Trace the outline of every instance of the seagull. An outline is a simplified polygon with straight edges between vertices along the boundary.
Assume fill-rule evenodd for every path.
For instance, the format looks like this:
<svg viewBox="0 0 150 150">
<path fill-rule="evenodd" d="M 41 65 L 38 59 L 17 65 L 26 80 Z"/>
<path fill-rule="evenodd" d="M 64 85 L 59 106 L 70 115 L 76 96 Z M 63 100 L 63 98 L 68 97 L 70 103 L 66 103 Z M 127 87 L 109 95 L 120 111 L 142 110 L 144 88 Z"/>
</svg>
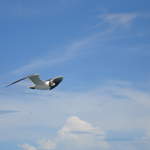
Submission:
<svg viewBox="0 0 150 150">
<path fill-rule="evenodd" d="M 51 90 L 60 84 L 60 83 L 63 79 L 63 77 L 59 77 L 51 78 L 47 80 L 44 80 L 46 81 L 40 79 L 39 75 L 35 74 L 31 75 L 30 75 L 20 79 L 14 82 L 13 82 L 6 86 L 7 87 L 19 82 L 23 80 L 28 79 L 32 81 L 34 85 L 34 86 L 28 88 L 32 89 L 45 90 Z"/>
</svg>

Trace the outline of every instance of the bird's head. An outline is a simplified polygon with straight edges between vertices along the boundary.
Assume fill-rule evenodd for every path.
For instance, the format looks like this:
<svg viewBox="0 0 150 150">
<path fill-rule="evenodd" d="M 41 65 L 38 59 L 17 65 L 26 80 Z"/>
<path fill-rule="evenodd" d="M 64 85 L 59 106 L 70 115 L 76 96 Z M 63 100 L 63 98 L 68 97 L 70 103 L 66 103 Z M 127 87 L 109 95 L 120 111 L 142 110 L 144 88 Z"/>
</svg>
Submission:
<svg viewBox="0 0 150 150">
<path fill-rule="evenodd" d="M 49 84 L 51 90 L 52 89 L 54 88 L 60 84 L 61 81 L 62 83 L 63 77 L 55 77 L 57 78 L 53 78 L 49 80 Z"/>
</svg>

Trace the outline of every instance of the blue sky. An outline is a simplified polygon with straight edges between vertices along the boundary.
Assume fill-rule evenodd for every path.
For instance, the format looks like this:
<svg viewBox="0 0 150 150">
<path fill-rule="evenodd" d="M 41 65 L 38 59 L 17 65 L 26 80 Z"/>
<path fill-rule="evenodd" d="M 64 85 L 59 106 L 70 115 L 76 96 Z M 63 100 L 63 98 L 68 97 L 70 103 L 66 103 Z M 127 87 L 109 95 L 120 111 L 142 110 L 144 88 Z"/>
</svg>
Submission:
<svg viewBox="0 0 150 150">
<path fill-rule="evenodd" d="M 0 90 L 0 148 L 4 150 L 71 150 L 100 150 L 127 150 L 148 150 L 150 147 L 150 123 L 149 119 L 150 113 L 150 72 L 149 68 L 150 60 L 150 43 L 149 45 L 150 33 L 149 29 L 150 23 L 150 2 L 146 0 L 119 1 L 101 0 L 47 0 L 43 1 L 39 0 L 32 0 L 28 1 L 22 0 L 16 0 L 12 1 L 8 0 L 0 0 L 0 53 L 0 66 L 1 70 L 0 75 L 0 81 L 1 85 Z M 19 78 L 32 73 L 40 74 L 42 80 L 61 75 L 65 77 L 61 85 L 52 91 L 36 91 L 26 88 L 32 84 L 28 81 L 24 81 L 6 89 L 4 85 Z"/>
</svg>

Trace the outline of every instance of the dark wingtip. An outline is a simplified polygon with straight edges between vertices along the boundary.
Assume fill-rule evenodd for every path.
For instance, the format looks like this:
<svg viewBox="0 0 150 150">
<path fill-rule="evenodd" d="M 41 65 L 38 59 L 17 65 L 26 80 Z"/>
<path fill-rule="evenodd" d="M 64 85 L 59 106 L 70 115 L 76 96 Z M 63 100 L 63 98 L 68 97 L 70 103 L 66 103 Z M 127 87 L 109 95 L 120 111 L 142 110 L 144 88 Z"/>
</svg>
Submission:
<svg viewBox="0 0 150 150">
<path fill-rule="evenodd" d="M 18 80 L 7 85 L 5 86 L 8 87 L 16 83 L 26 79 L 28 78 L 28 76 L 23 78 L 22 78 Z"/>
</svg>

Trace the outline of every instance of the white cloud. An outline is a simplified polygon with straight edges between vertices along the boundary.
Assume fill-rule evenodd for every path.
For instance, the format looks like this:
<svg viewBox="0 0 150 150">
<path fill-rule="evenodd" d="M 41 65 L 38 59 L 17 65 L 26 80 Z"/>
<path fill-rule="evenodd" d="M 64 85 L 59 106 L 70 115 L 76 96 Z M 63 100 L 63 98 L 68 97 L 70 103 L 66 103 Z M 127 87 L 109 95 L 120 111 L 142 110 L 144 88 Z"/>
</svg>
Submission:
<svg viewBox="0 0 150 150">
<path fill-rule="evenodd" d="M 89 35 L 91 36 L 87 36 L 87 37 L 80 40 L 78 40 L 63 47 L 61 47 L 61 55 L 59 50 L 54 54 L 50 50 L 50 53 L 45 56 L 45 54 L 41 59 L 41 57 L 38 59 L 34 59 L 33 57 L 33 61 L 28 63 L 23 66 L 22 66 L 11 72 L 11 73 L 15 74 L 19 74 L 31 72 L 32 71 L 33 73 L 33 70 L 49 67 L 63 63 L 72 59 L 77 56 L 81 54 L 85 49 L 86 48 L 90 47 L 90 44 L 93 42 L 97 35 Z"/>
<path fill-rule="evenodd" d="M 62 137 L 66 135 L 67 134 L 72 134 L 72 132 L 80 131 L 83 132 L 88 132 L 88 133 L 96 131 L 94 130 L 96 129 L 92 127 L 91 124 L 88 123 L 84 121 L 79 119 L 77 116 L 73 116 L 73 117 L 68 118 L 65 124 L 61 130 L 60 129 L 59 133 Z"/>
<path fill-rule="evenodd" d="M 131 128 L 132 124 L 132 117 L 136 118 L 134 115 L 135 112 L 139 112 L 138 109 L 141 106 L 142 112 L 150 108 L 150 104 L 149 100 L 150 98 L 150 94 L 141 90 L 133 88 L 129 84 L 119 83 L 115 84 L 114 82 L 110 84 L 102 85 L 96 89 L 88 91 L 78 92 L 66 92 L 52 91 L 52 93 L 40 91 L 28 91 L 22 94 L 22 91 L 18 92 L 14 95 L 13 91 L 8 94 L 1 96 L 1 104 L 0 109 L 13 110 L 18 110 L 18 113 L 14 113 L 13 117 L 7 115 L 7 119 L 0 120 L 1 127 L 6 127 L 11 125 L 11 127 L 32 126 L 43 126 L 41 125 L 47 126 L 54 127 L 58 128 L 60 123 L 64 121 L 66 115 L 72 116 L 73 115 L 81 117 L 81 115 L 86 117 L 86 113 L 92 115 L 88 119 L 89 122 L 97 121 L 102 123 L 103 127 L 109 126 L 109 123 L 106 124 L 106 120 L 108 121 L 113 118 L 108 119 L 104 117 L 102 118 L 96 118 L 97 114 L 101 115 L 101 111 L 105 112 L 105 116 L 111 113 L 115 118 L 116 114 L 119 117 L 123 116 L 127 116 L 130 114 L 129 118 L 124 119 L 124 121 L 129 121 Z M 129 108 L 128 112 L 123 112 L 123 105 Z M 116 110 L 120 111 L 119 115 L 118 113 L 112 110 Z M 120 127 L 124 128 L 125 126 L 123 124 Z M 93 128 L 87 125 L 87 128 Z M 122 120 L 122 117 L 118 121 L 118 122 Z M 135 125 L 140 127 L 138 123 Z M 134 113 L 130 112 L 134 110 Z M 74 119 L 74 121 L 78 119 Z M 117 125 L 113 122 L 113 124 Z M 139 118 L 140 123 L 141 122 Z"/>
<path fill-rule="evenodd" d="M 123 84 L 118 84 L 118 87 L 117 85 L 115 86 L 110 87 L 104 90 L 109 90 L 112 92 L 110 93 L 116 96 L 125 97 L 127 98 L 125 99 L 129 99 L 132 102 L 140 103 L 138 104 L 145 106 L 143 107 L 147 107 L 150 108 L 150 103 L 149 98 L 150 100 L 150 94 L 147 92 L 145 92 L 141 90 L 135 89 L 131 87 L 128 87 L 128 85 L 122 86 Z M 121 85 L 121 87 L 119 86 Z"/>
<path fill-rule="evenodd" d="M 49 139 L 47 140 L 41 139 L 43 140 L 41 140 L 38 142 L 40 149 L 45 150 L 52 150 L 56 148 L 56 143 L 53 141 Z"/>
<path fill-rule="evenodd" d="M 55 66 L 59 64 L 61 64 L 71 60 L 72 59 L 73 59 L 77 56 L 81 55 L 82 52 L 87 51 L 87 50 L 90 46 L 94 46 L 93 42 L 99 40 L 100 43 L 103 39 L 108 40 L 108 39 L 110 35 L 107 34 L 109 34 L 114 30 L 107 28 L 106 29 L 98 33 L 95 33 L 88 36 L 84 38 L 82 38 L 66 45 L 64 45 L 60 48 L 58 47 L 57 46 L 55 50 L 58 51 L 54 54 L 53 55 L 54 50 L 52 50 L 48 53 L 46 55 L 40 56 L 42 57 L 35 59 L 33 56 L 33 60 L 30 62 L 12 71 L 11 73 L 16 74 L 21 74 L 25 73 L 26 74 L 32 71 L 33 72 L 38 69 L 39 70 L 43 68 Z M 139 15 L 140 14 L 134 13 L 108 13 L 106 14 L 100 15 L 99 18 L 105 23 L 111 24 L 114 28 L 114 26 L 123 25 L 123 26 L 131 24 Z M 57 55 L 60 54 L 61 52 L 61 55 Z M 104 38 L 105 36 L 106 38 L 106 39 Z"/>
<path fill-rule="evenodd" d="M 44 140 L 40 140 L 37 144 L 36 148 L 27 144 L 25 144 L 21 145 L 24 150 L 52 150 L 57 148 L 57 146 L 64 145 L 65 145 L 65 148 L 68 149 L 72 147 L 79 149 L 86 148 L 86 149 L 91 148 L 101 148 L 106 149 L 110 146 L 109 145 L 105 140 L 105 136 L 104 131 L 103 131 L 98 128 L 94 127 L 89 123 L 83 120 L 76 116 L 73 116 L 68 118 L 63 126 L 58 132 L 58 133 L 52 140 L 50 139 Z"/>
<path fill-rule="evenodd" d="M 96 120 L 100 121 L 102 118 L 96 119 L 96 114 L 102 115 L 100 111 L 105 112 L 105 116 L 109 112 L 116 116 L 115 112 L 110 112 L 114 110 L 113 109 L 117 110 L 124 105 L 129 106 L 127 105 L 133 106 L 134 110 L 138 112 L 136 109 L 140 106 L 142 110 L 140 111 L 145 111 L 142 109 L 150 109 L 150 104 L 149 100 L 150 98 L 150 94 L 141 90 L 133 88 L 127 84 L 117 82 L 117 84 L 113 83 L 104 85 L 92 90 L 83 92 L 66 92 L 52 91 L 52 93 L 40 91 L 28 91 L 22 94 L 22 91 L 18 92 L 14 95 L 13 91 L 8 94 L 1 96 L 1 104 L 0 109 L 13 110 L 17 110 L 20 112 L 16 113 L 14 117 L 10 116 L 6 119 L 0 122 L 3 127 L 10 125 L 13 127 L 26 126 L 33 126 L 37 125 L 41 126 L 42 125 L 54 127 L 59 127 L 59 123 L 62 123 L 64 120 L 66 115 L 73 116 L 71 115 L 76 115 L 80 117 L 82 115 L 86 118 L 86 114 L 90 113 L 92 115 L 88 119 L 89 122 Z M 120 109 L 120 114 L 123 113 L 125 117 L 128 112 L 122 112 Z M 100 124 L 105 124 L 103 120 Z M 135 113 L 131 114 L 129 118 Z M 126 127 L 123 124 L 122 127 Z M 122 118 L 118 120 L 119 122 Z M 134 107 L 136 103 L 136 107 Z M 129 108 L 133 111 L 133 109 Z M 74 121 L 78 119 L 74 119 Z M 90 124 L 88 127 L 90 128 Z M 32 115 L 29 114 L 32 113 Z"/>
<path fill-rule="evenodd" d="M 36 147 L 32 146 L 28 144 L 23 144 L 19 146 L 24 150 L 37 150 Z"/>
<path fill-rule="evenodd" d="M 105 135 L 104 131 L 103 131 L 98 128 L 94 127 L 89 123 L 85 121 L 80 119 L 80 118 L 76 116 L 71 116 L 73 117 L 69 117 L 64 125 L 58 132 L 58 136 L 59 140 L 63 140 L 63 142 L 68 143 L 72 143 L 73 147 L 77 147 L 86 148 L 92 148 L 96 147 L 103 148 L 108 148 L 109 146 L 107 142 L 105 140 Z"/>
<path fill-rule="evenodd" d="M 149 102 L 150 96 L 149 92 L 134 88 L 132 84 L 120 81 L 112 82 L 112 81 L 107 84 L 103 85 L 89 91 L 71 92 L 66 92 L 52 91 L 52 93 L 40 91 L 34 91 L 28 94 L 24 94 L 17 92 L 18 95 L 12 96 L 12 91 L 5 96 L 1 97 L 1 104 L 0 108 L 14 110 L 20 110 L 20 112 L 9 115 L 5 116 L 1 115 L 0 124 L 1 124 L 0 129 L 1 131 L 0 140 L 14 140 L 20 139 L 23 141 L 31 140 L 32 141 L 36 141 L 36 149 L 40 150 L 45 148 L 54 149 L 59 149 L 59 145 L 65 145 L 67 148 L 79 146 L 75 149 L 87 149 L 87 147 L 91 147 L 88 149 L 94 149 L 93 147 L 95 144 L 97 148 L 104 147 L 110 147 L 110 142 L 106 140 L 108 131 L 129 131 L 136 130 L 142 132 L 142 138 L 147 140 L 150 136 L 150 125 L 149 119 L 150 111 L 150 104 Z M 142 143 L 140 137 L 135 140 Z M 5 134 L 6 131 L 12 134 Z M 42 140 L 38 141 L 42 138 Z M 87 146 L 86 148 L 83 146 Z"/>
<path fill-rule="evenodd" d="M 104 14 L 99 16 L 101 20 L 102 19 L 104 22 L 114 25 L 127 25 L 131 24 L 134 20 L 135 19 L 138 17 L 138 14 L 134 13 L 106 13 L 108 14 Z"/>
</svg>

